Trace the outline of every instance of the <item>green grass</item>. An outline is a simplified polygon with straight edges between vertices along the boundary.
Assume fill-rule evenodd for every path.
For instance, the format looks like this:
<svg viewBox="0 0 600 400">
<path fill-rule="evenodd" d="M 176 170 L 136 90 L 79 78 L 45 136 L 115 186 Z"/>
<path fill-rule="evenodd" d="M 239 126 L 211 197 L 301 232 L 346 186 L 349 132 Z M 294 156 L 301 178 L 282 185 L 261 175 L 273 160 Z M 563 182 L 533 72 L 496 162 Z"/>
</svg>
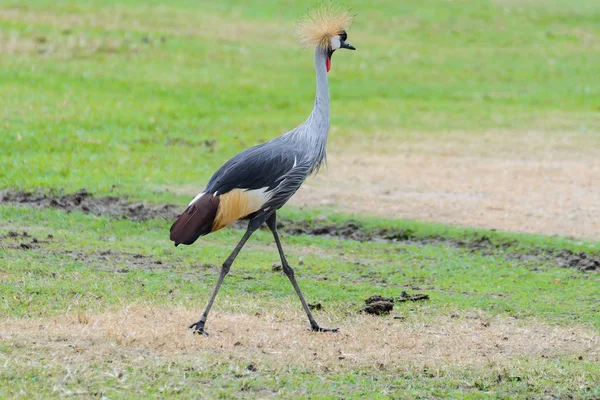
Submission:
<svg viewBox="0 0 600 400">
<path fill-rule="evenodd" d="M 0 59 L 1 120 L 0 129 L 0 176 L 4 186 L 33 187 L 61 187 L 74 190 L 84 186 L 95 192 L 108 192 L 114 184 L 117 191 L 155 199 L 165 186 L 201 183 L 228 157 L 246 147 L 274 137 L 300 123 L 311 110 L 314 93 L 314 76 L 311 51 L 298 48 L 293 32 L 295 22 L 309 5 L 290 2 L 250 7 L 233 2 L 205 3 L 180 1 L 154 8 L 148 2 L 38 1 L 4 3 L 0 17 L 0 32 L 5 53 Z M 518 3 L 511 2 L 437 1 L 422 5 L 418 2 L 379 2 L 377 8 L 348 3 L 358 15 L 349 35 L 359 51 L 336 54 L 331 75 L 333 146 L 339 146 L 348 138 L 366 138 L 382 131 L 408 141 L 412 132 L 466 131 L 475 134 L 490 129 L 576 131 L 580 137 L 592 136 L 600 127 L 597 101 L 600 89 L 596 65 L 600 64 L 600 7 L 591 1 L 578 0 L 567 4 L 563 1 Z M 185 145 L 215 139 L 214 148 Z"/>
<path fill-rule="evenodd" d="M 500 339 L 502 323 L 513 320 L 531 340 L 538 332 L 572 332 L 577 349 L 519 351 L 512 355 L 493 350 L 460 364 L 406 347 L 393 353 L 399 359 L 354 363 L 336 358 L 305 363 L 271 354 L 254 347 L 222 350 L 208 347 L 229 333 L 226 329 L 197 340 L 199 345 L 166 351 L 155 345 L 124 345 L 110 336 L 98 341 L 39 330 L 80 314 L 93 318 L 137 306 L 201 311 L 216 281 L 219 266 L 241 234 L 231 229 L 203 238 L 200 245 L 175 249 L 167 239 L 169 221 L 131 222 L 75 213 L 0 205 L 0 233 L 28 231 L 29 236 L 0 238 L 0 311 L 3 327 L 23 326 L 23 333 L 0 333 L 0 397 L 104 396 L 111 398 L 180 396 L 185 397 L 503 398 L 600 397 L 598 348 L 582 354 L 587 338 L 597 338 L 600 330 L 599 275 L 555 267 L 550 261 L 522 261 L 512 256 L 540 249 L 569 249 L 598 255 L 598 243 L 564 238 L 506 233 L 342 214 L 332 209 L 285 209 L 282 216 L 293 221 L 314 221 L 323 213 L 330 223 L 356 219 L 368 230 L 403 229 L 416 238 L 433 237 L 468 240 L 485 235 L 495 243 L 511 243 L 506 249 L 485 253 L 439 244 L 364 242 L 307 236 L 284 236 L 284 244 L 309 302 L 324 305 L 316 318 L 350 329 L 353 323 L 383 327 L 386 333 L 456 328 L 453 316 L 468 326 L 471 317 L 490 322 Z M 300 123 L 313 107 L 314 83 L 311 51 L 298 48 L 293 32 L 295 21 L 307 10 L 309 3 L 268 1 L 252 7 L 240 2 L 150 1 L 7 1 L 0 8 L 0 188 L 77 190 L 83 187 L 97 195 L 125 195 L 132 199 L 184 204 L 178 189 L 185 185 L 202 186 L 217 166 L 239 150 L 274 137 Z M 441 137 L 447 131 L 459 131 L 474 137 L 491 130 L 540 131 L 550 135 L 569 130 L 575 143 L 585 146 L 599 130 L 600 3 L 592 1 L 417 1 L 347 2 L 357 16 L 348 39 L 359 51 L 336 53 L 330 75 L 333 132 L 330 145 L 343 149 L 347 142 L 375 140 L 382 132 L 397 141 L 414 141 L 414 133 Z M 278 256 L 269 233 L 260 230 L 242 252 L 215 303 L 216 320 L 238 314 L 271 318 L 277 330 L 290 325 L 304 335 L 305 317 L 286 277 L 270 270 Z M 397 304 L 393 315 L 406 318 L 395 325 L 392 316 L 364 319 L 356 315 L 369 295 L 398 296 L 402 290 L 429 293 L 429 302 Z M 29 250 L 19 247 L 33 236 L 40 241 Z M 478 322 L 466 337 L 480 335 Z M 258 371 L 247 371 L 248 363 L 258 363 Z M 234 336 L 244 342 L 244 333 L 232 329 Z M 181 328 L 193 321 L 182 320 L 173 325 Z M 331 336 L 331 347 L 345 339 Z"/>
<path fill-rule="evenodd" d="M 2 206 L 2 212 L 8 223 L 4 230 L 27 230 L 30 235 L 42 239 L 49 234 L 55 236 L 39 249 L 24 251 L 18 244 L 31 242 L 27 237 L 5 238 L 3 259 L 10 277 L 4 279 L 2 311 L 7 316 L 25 317 L 34 315 L 53 316 L 68 308 L 72 311 L 99 310 L 140 301 L 163 305 L 198 306 L 197 293 L 209 294 L 216 281 L 217 269 L 198 272 L 198 265 L 206 263 L 217 265 L 226 258 L 241 231 L 229 230 L 204 238 L 201 245 L 182 249 L 171 246 L 164 238 L 169 223 L 161 220 L 139 223 L 52 211 L 38 211 L 20 207 Z M 435 293 L 428 309 L 443 315 L 457 309 L 482 310 L 489 315 L 504 314 L 521 318 L 536 316 L 555 323 L 568 324 L 575 321 L 600 329 L 599 300 L 596 294 L 599 277 L 556 266 L 551 262 L 519 263 L 505 257 L 509 252 L 487 255 L 450 247 L 443 243 L 436 245 L 416 245 L 400 243 L 377 243 L 302 236 L 285 237 L 286 247 L 290 253 L 290 262 L 297 266 L 297 254 L 303 254 L 302 279 L 314 283 L 307 287 L 307 295 L 325 303 L 360 310 L 364 300 L 376 291 L 390 296 L 417 286 L 429 293 Z M 283 297 L 292 301 L 294 296 L 284 275 L 271 273 L 270 267 L 278 258 L 270 233 L 261 230 L 253 236 L 252 244 L 240 256 L 224 290 L 232 296 L 239 292 L 267 299 Z M 108 263 L 97 255 L 110 250 L 130 255 L 141 254 L 163 262 L 152 268 L 136 268 L 135 263 L 127 274 L 114 273 L 128 264 L 116 257 Z M 177 302 L 166 294 L 173 290 L 178 292 Z M 320 249 L 314 254 L 306 253 L 306 247 Z M 74 229 L 79 231 L 76 241 L 70 241 Z M 79 259 L 73 259 L 73 253 L 81 253 Z M 135 282 L 148 282 L 142 288 Z"/>
</svg>

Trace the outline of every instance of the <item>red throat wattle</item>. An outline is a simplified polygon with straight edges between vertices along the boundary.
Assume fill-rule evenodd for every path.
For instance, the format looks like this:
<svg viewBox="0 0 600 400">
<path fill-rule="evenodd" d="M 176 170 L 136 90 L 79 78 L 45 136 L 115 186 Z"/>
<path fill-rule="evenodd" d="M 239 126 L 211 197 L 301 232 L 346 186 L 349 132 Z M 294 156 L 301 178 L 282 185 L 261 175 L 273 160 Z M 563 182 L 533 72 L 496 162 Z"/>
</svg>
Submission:
<svg viewBox="0 0 600 400">
<path fill-rule="evenodd" d="M 330 57 L 326 57 L 326 68 L 327 72 L 329 72 L 331 67 L 331 59 Z"/>
</svg>

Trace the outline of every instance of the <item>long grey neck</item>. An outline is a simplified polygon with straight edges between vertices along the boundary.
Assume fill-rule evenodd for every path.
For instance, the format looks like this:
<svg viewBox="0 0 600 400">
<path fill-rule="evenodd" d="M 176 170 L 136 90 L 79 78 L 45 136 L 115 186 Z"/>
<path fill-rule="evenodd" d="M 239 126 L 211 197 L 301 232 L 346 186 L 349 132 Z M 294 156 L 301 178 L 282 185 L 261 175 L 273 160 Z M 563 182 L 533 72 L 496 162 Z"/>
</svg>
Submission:
<svg viewBox="0 0 600 400">
<path fill-rule="evenodd" d="M 315 52 L 316 88 L 316 97 L 313 110 L 305 122 L 292 131 L 285 135 L 297 145 L 305 154 L 306 160 L 311 164 L 310 172 L 316 171 L 325 161 L 327 140 L 330 123 L 330 103 L 326 65 L 327 52 L 317 48 Z"/>
<path fill-rule="evenodd" d="M 314 59 L 315 59 L 316 81 L 316 98 L 313 113 L 319 115 L 326 122 L 327 132 L 329 127 L 330 100 L 326 64 L 327 52 L 317 47 L 315 50 L 315 54 Z"/>
<path fill-rule="evenodd" d="M 316 97 L 313 110 L 306 121 L 293 130 L 276 140 L 291 141 L 296 149 L 301 150 L 304 155 L 304 159 L 310 163 L 310 172 L 316 171 L 325 161 L 327 140 L 330 123 L 330 103 L 326 65 L 327 52 L 316 47 L 314 59 L 316 74 Z"/>
</svg>

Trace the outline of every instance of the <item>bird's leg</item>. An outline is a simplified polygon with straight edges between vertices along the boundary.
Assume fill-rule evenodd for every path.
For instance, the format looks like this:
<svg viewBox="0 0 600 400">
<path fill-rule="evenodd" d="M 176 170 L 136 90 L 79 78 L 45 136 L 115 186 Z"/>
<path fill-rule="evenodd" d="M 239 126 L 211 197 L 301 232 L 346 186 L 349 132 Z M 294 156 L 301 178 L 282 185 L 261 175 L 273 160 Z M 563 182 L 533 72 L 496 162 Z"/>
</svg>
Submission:
<svg viewBox="0 0 600 400">
<path fill-rule="evenodd" d="M 209 336 L 204 327 L 206 319 L 224 279 L 224 278 L 228 273 L 232 264 L 240 251 L 252 234 L 262 223 L 262 221 L 257 226 L 251 222 L 248 227 L 248 228 L 243 237 L 223 264 L 220 273 L 216 286 L 205 310 L 200 319 L 200 320 L 189 326 L 189 328 L 193 330 L 194 333 L 201 334 Z"/>
<path fill-rule="evenodd" d="M 284 272 L 291 282 L 299 298 L 311 324 L 311 328 L 313 331 L 324 332 L 337 332 L 339 328 L 323 328 L 318 325 L 313 316 L 306 302 L 299 286 L 295 278 L 294 271 L 289 265 L 284 254 L 282 246 L 277 231 L 276 216 L 275 212 L 267 218 L 266 223 L 273 235 L 276 243 L 281 260 L 282 268 Z"/>
</svg>

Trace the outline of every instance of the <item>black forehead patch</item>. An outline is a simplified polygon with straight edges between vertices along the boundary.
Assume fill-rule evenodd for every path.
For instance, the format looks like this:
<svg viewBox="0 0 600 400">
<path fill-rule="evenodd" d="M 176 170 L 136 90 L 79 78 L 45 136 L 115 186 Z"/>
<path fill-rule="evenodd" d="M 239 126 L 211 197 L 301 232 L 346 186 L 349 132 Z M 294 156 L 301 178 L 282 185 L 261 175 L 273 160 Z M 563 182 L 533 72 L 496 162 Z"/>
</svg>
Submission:
<svg viewBox="0 0 600 400">
<path fill-rule="evenodd" d="M 339 34 L 340 37 L 342 41 L 348 40 L 347 39 L 347 33 L 345 31 L 341 31 Z"/>
</svg>

